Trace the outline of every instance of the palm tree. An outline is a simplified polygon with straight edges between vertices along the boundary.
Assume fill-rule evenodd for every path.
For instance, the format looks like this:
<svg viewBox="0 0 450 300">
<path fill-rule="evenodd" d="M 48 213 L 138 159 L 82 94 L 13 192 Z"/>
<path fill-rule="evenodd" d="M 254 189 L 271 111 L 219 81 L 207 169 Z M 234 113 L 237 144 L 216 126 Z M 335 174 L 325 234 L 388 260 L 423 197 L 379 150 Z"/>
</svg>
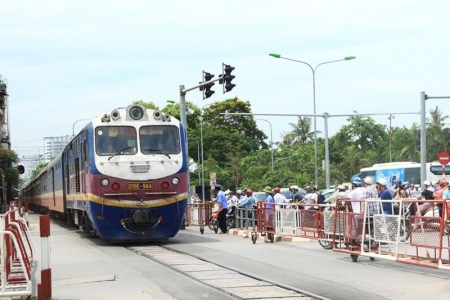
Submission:
<svg viewBox="0 0 450 300">
<path fill-rule="evenodd" d="M 311 118 L 307 117 L 303 117 L 299 116 L 297 124 L 289 123 L 289 124 L 293 129 L 292 131 L 286 134 L 282 135 L 283 139 L 283 144 L 290 145 L 299 145 L 307 143 L 309 141 L 314 141 L 314 131 L 311 131 Z M 315 133 L 321 133 L 319 130 Z"/>
<path fill-rule="evenodd" d="M 448 119 L 448 116 L 442 116 L 443 112 L 438 109 L 437 105 L 435 109 L 431 109 L 429 110 L 431 118 L 432 119 L 427 119 L 427 125 L 438 125 L 442 127 L 445 126 L 444 120 Z"/>
</svg>

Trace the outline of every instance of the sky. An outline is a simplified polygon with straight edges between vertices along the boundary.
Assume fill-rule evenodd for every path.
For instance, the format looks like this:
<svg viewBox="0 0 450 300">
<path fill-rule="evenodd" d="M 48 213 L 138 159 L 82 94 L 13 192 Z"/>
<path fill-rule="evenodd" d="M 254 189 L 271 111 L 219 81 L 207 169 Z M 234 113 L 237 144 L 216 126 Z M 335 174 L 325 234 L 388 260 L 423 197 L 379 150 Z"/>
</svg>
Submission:
<svg viewBox="0 0 450 300">
<path fill-rule="evenodd" d="M 223 63 L 234 66 L 236 88 L 225 94 L 217 83 L 213 89 L 217 92 L 210 98 L 203 100 L 201 91 L 195 90 L 187 93 L 186 100 L 200 106 L 233 97 L 250 101 L 254 113 L 283 114 L 314 114 L 313 81 L 313 70 L 318 64 L 354 55 L 356 59 L 320 65 L 315 72 L 315 101 L 317 114 L 344 115 L 359 113 L 397 113 L 391 125 L 411 127 L 413 122 L 420 123 L 419 114 L 400 114 L 420 111 L 420 92 L 433 96 L 450 96 L 450 6 L 447 1 L 319 1 L 241 1 L 170 1 L 115 1 L 54 1 L 0 0 L 2 15 L 0 19 L 0 74 L 7 79 L 9 99 L 9 125 L 12 147 L 20 156 L 43 152 L 43 137 L 69 135 L 80 130 L 87 121 L 75 121 L 97 116 L 128 105 L 135 100 L 151 101 L 162 108 L 168 99 L 179 101 L 179 85 L 192 88 L 202 80 L 202 70 L 219 75 Z M 272 125 L 274 143 L 281 140 L 281 134 L 292 129 L 289 123 L 297 123 L 297 117 L 263 116 Z M 327 123 L 330 137 L 346 124 L 346 117 L 331 117 Z M 446 99 L 426 101 L 426 112 L 438 105 L 445 115 L 450 115 Z M 387 114 L 372 117 L 378 123 L 390 126 Z M 258 126 L 270 138 L 269 123 L 258 120 Z M 324 132 L 324 120 L 317 117 L 317 130 Z M 305 62 L 301 63 L 272 57 L 268 53 Z"/>
</svg>

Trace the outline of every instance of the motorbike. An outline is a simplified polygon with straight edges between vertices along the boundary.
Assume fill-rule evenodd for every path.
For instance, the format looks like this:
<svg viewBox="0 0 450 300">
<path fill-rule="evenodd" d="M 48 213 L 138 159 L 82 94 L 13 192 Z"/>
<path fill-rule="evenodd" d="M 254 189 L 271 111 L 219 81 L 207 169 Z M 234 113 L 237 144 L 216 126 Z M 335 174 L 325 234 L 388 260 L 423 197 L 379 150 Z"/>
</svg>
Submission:
<svg viewBox="0 0 450 300">
<path fill-rule="evenodd" d="M 229 230 L 236 227 L 235 224 L 235 216 L 236 206 L 231 206 L 228 211 L 227 214 L 226 218 L 227 230 Z"/>
<path fill-rule="evenodd" d="M 231 206 L 228 210 L 226 217 L 227 230 L 230 230 L 231 228 L 235 228 L 235 214 L 236 208 L 235 206 Z M 211 213 L 209 224 L 209 228 L 217 233 L 218 232 L 219 224 L 217 217 L 216 219 L 216 215 L 217 211 Z"/>
</svg>

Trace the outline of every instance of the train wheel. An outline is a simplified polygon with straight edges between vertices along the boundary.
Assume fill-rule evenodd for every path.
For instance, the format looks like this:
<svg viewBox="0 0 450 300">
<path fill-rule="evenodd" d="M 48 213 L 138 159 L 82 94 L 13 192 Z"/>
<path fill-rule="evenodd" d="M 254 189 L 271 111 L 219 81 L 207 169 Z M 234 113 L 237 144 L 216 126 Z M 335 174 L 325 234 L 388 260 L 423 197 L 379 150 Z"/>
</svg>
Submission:
<svg viewBox="0 0 450 300">
<path fill-rule="evenodd" d="M 257 239 L 256 232 L 252 232 L 251 235 L 251 239 L 253 244 L 255 244 Z"/>
<path fill-rule="evenodd" d="M 274 234 L 272 233 L 268 233 L 268 237 L 271 243 L 275 242 L 274 241 Z"/>
<path fill-rule="evenodd" d="M 353 254 L 350 255 L 353 262 L 357 262 L 358 256 L 359 255 Z"/>
</svg>

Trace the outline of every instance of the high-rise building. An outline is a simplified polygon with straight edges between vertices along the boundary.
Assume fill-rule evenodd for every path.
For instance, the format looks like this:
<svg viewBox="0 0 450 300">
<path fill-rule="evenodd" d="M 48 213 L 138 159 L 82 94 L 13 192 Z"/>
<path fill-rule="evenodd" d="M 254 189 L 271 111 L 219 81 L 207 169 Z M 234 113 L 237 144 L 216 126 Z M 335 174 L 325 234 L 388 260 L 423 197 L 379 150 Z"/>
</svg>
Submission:
<svg viewBox="0 0 450 300">
<path fill-rule="evenodd" d="M 4 149 L 9 149 L 11 148 L 10 141 L 10 137 L 8 125 L 9 121 L 8 115 L 7 98 L 8 100 L 7 87 L 7 83 L 5 78 L 3 78 L 0 74 L 0 147 Z"/>
<path fill-rule="evenodd" d="M 47 162 L 51 161 L 51 159 L 55 157 L 63 151 L 66 146 L 71 140 L 73 137 L 70 135 L 64 135 L 66 136 L 44 137 L 44 161 Z"/>
</svg>

